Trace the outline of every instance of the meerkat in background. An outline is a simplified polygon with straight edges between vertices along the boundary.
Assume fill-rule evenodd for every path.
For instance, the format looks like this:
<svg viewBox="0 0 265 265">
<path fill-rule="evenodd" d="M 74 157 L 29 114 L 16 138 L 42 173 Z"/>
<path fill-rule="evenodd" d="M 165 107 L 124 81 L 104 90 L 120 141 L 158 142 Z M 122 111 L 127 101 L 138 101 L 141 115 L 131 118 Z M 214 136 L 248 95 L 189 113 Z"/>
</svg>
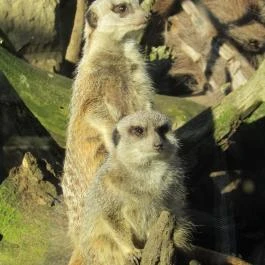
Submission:
<svg viewBox="0 0 265 265">
<path fill-rule="evenodd" d="M 185 215 L 185 188 L 183 182 L 183 174 L 177 154 L 178 142 L 172 131 L 170 122 L 165 115 L 154 111 L 140 111 L 125 117 L 119 122 L 113 133 L 113 148 L 108 158 L 98 172 L 88 189 L 85 205 L 86 212 L 82 221 L 80 249 L 86 251 L 81 253 L 85 260 L 84 265 L 102 265 L 109 264 L 116 265 L 139 264 L 141 252 L 147 240 L 150 230 L 163 210 L 168 210 L 179 219 L 177 231 L 175 235 L 176 243 L 180 248 L 188 248 L 191 225 Z"/>
<path fill-rule="evenodd" d="M 153 93 L 151 81 L 147 73 L 142 55 L 138 52 L 137 38 L 147 24 L 148 16 L 140 6 L 138 0 L 97 0 L 91 4 L 86 15 L 85 35 L 85 43 L 81 60 L 77 68 L 77 73 L 73 86 L 73 91 L 70 108 L 70 119 L 67 133 L 66 154 L 64 168 L 64 175 L 62 185 L 69 218 L 69 233 L 74 244 L 78 241 L 80 222 L 84 204 L 83 197 L 85 192 L 99 167 L 103 161 L 112 144 L 111 136 L 113 128 L 117 121 L 124 116 L 139 110 L 150 110 Z"/>
</svg>

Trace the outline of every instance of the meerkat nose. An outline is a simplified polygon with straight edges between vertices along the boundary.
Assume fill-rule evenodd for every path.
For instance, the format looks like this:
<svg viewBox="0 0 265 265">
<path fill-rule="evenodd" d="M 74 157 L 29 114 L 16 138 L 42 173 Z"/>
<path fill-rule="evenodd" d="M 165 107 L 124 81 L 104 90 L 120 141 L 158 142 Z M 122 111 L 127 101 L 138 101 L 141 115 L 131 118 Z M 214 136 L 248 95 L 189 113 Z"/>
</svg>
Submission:
<svg viewBox="0 0 265 265">
<path fill-rule="evenodd" d="M 161 143 L 154 143 L 154 145 L 153 146 L 156 151 L 162 151 L 163 149 L 163 144 Z"/>
<path fill-rule="evenodd" d="M 148 21 L 150 19 L 151 15 L 151 13 L 149 12 L 145 14 L 145 19 Z"/>
</svg>

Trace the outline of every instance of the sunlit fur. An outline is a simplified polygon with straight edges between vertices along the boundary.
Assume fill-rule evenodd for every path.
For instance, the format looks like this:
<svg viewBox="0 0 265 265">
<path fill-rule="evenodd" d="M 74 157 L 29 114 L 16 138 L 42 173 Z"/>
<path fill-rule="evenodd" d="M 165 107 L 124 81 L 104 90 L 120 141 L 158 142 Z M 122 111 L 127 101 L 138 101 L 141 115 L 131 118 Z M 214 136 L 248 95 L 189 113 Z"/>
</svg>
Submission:
<svg viewBox="0 0 265 265">
<path fill-rule="evenodd" d="M 70 109 L 70 117 L 67 132 L 66 153 L 62 185 L 69 221 L 69 233 L 74 249 L 73 255 L 70 264 L 82 264 L 82 259 L 79 254 L 80 228 L 84 204 L 84 195 L 98 169 L 104 160 L 112 144 L 112 131 L 117 121 L 124 116 L 139 110 L 149 110 L 152 106 L 153 89 L 142 55 L 138 52 L 137 37 L 138 33 L 142 31 L 147 21 L 146 13 L 141 8 L 137 0 L 96 0 L 90 7 L 86 16 L 87 20 L 85 28 L 85 43 L 81 60 L 77 68 L 77 73 L 74 81 Z M 129 2 L 132 10 L 127 15 L 122 17 L 112 11 L 114 4 Z M 92 15 L 94 25 L 87 22 Z"/>
<path fill-rule="evenodd" d="M 175 234 L 175 242 L 177 246 L 184 249 L 189 247 L 189 238 L 191 231 L 191 225 L 185 214 L 186 197 L 182 171 L 177 153 L 178 145 L 167 118 L 158 112 L 149 111 L 132 114 L 122 119 L 118 124 L 114 133 L 119 135 L 107 160 L 101 168 L 88 189 L 85 205 L 86 212 L 81 230 L 82 238 L 82 245 L 86 252 L 82 253 L 86 260 L 85 265 L 103 265 L 108 264 L 117 265 L 138 264 L 141 252 L 148 238 L 150 230 L 157 220 L 162 210 L 168 210 L 176 216 L 178 225 Z M 132 135 L 129 129 L 133 126 L 139 126 L 145 129 L 145 133 L 141 136 Z M 169 131 L 164 134 L 159 134 L 157 129 L 164 124 L 169 125 Z M 161 149 L 154 148 L 161 143 Z"/>
</svg>

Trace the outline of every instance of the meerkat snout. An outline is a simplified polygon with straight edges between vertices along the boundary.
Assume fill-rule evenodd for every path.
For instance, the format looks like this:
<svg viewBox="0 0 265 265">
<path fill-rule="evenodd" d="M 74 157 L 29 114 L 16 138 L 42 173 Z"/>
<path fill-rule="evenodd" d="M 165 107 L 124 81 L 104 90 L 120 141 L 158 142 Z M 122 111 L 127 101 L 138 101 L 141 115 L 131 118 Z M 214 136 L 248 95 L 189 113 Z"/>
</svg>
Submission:
<svg viewBox="0 0 265 265">
<path fill-rule="evenodd" d="M 161 151 L 163 150 L 163 143 L 159 142 L 160 143 L 154 143 L 154 145 L 153 145 L 155 150 L 160 152 Z"/>
</svg>

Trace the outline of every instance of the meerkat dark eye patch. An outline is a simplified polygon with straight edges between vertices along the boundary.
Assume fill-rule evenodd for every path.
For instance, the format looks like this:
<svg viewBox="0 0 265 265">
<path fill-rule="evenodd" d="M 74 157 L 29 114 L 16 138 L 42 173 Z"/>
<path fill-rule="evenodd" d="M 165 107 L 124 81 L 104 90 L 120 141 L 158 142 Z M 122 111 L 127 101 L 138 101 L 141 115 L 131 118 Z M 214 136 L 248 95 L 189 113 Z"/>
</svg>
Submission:
<svg viewBox="0 0 265 265">
<path fill-rule="evenodd" d="M 132 135 L 137 135 L 135 136 L 140 137 L 144 135 L 144 131 L 145 131 L 143 127 L 139 126 L 131 126 L 129 129 L 129 133 Z"/>
<path fill-rule="evenodd" d="M 248 43 L 249 43 L 249 44 L 253 49 L 257 49 L 258 50 L 261 46 L 259 41 L 254 39 L 250 39 Z"/>
<path fill-rule="evenodd" d="M 157 128 L 157 131 L 160 136 L 164 136 L 165 134 L 169 132 L 170 128 L 170 125 L 169 124 L 165 124 Z"/>
<path fill-rule="evenodd" d="M 120 3 L 122 4 L 115 5 L 113 6 L 112 10 L 115 14 L 116 13 L 120 15 L 120 17 L 124 17 L 128 14 L 130 13 L 131 7 L 129 4 L 125 3 Z"/>
<path fill-rule="evenodd" d="M 117 128 L 115 128 L 112 134 L 112 140 L 115 146 L 117 146 L 119 143 L 121 137 L 119 132 L 118 132 Z"/>
<path fill-rule="evenodd" d="M 97 24 L 98 18 L 96 14 L 96 13 L 91 10 L 88 10 L 87 14 L 86 15 L 86 19 L 88 23 L 91 26 L 89 27 L 96 28 L 97 26 Z"/>
</svg>

